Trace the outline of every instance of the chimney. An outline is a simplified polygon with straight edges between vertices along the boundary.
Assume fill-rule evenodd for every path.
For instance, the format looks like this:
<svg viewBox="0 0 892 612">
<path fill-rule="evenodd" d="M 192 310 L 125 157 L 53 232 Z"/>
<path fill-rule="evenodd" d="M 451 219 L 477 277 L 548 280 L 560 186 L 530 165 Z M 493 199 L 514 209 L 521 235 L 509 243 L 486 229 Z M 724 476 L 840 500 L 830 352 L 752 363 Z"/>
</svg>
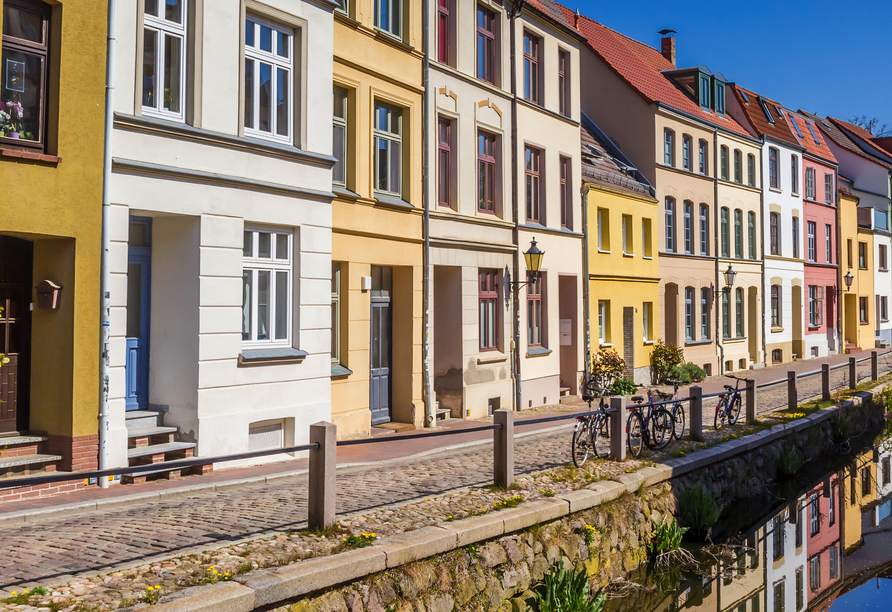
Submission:
<svg viewBox="0 0 892 612">
<path fill-rule="evenodd" d="M 580 17 L 580 13 L 578 7 L 577 7 L 575 11 L 574 18 L 574 28 L 578 30 L 579 23 Z"/>
<path fill-rule="evenodd" d="M 668 34 L 661 39 L 661 54 L 675 66 L 676 64 L 676 42 L 674 37 L 672 34 Z"/>
</svg>

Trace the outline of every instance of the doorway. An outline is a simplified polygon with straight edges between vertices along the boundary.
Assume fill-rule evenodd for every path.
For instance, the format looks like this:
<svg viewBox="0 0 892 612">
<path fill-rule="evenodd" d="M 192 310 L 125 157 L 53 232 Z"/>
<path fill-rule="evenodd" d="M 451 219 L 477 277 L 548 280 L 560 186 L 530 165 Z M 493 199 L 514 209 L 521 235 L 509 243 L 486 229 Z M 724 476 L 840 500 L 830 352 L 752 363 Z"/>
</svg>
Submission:
<svg viewBox="0 0 892 612">
<path fill-rule="evenodd" d="M 131 217 L 129 227 L 127 290 L 125 386 L 125 408 L 128 411 L 148 409 L 149 354 L 151 287 L 151 218 Z"/>
<path fill-rule="evenodd" d="M 33 243 L 22 239 L 0 236 L 0 332 L 0 350 L 9 360 L 0 370 L 0 435 L 27 431 L 29 418 L 31 357 L 31 307 L 33 264 Z"/>
<path fill-rule="evenodd" d="M 748 292 L 748 327 L 747 331 L 749 360 L 753 363 L 759 363 L 760 346 L 761 312 L 758 307 L 758 287 L 749 287 Z"/>
<path fill-rule="evenodd" d="M 792 285 L 792 323 L 793 327 L 792 342 L 792 353 L 799 359 L 804 359 L 803 319 L 803 308 L 802 287 L 799 285 Z"/>
<path fill-rule="evenodd" d="M 462 268 L 457 266 L 434 266 L 434 367 L 434 388 L 439 408 L 449 410 L 451 418 L 461 418 L 465 415 L 463 405 L 463 393 L 462 334 Z"/>
<path fill-rule="evenodd" d="M 391 378 L 392 356 L 392 319 L 391 304 L 393 271 L 392 267 L 372 266 L 371 271 L 372 282 L 371 295 L 370 375 L 369 383 L 371 420 L 372 426 L 392 421 L 392 385 Z"/>
<path fill-rule="evenodd" d="M 578 371 L 577 318 L 577 278 L 573 276 L 559 276 L 559 313 L 560 335 L 560 388 L 565 389 L 570 389 L 569 395 L 579 395 L 577 377 Z"/>
</svg>

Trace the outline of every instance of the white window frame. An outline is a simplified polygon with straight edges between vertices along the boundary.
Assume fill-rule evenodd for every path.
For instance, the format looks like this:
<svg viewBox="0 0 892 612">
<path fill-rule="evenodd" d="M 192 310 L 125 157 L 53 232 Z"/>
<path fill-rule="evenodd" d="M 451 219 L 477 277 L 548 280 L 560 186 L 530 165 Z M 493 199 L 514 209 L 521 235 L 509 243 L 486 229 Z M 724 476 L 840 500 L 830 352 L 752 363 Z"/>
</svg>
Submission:
<svg viewBox="0 0 892 612">
<path fill-rule="evenodd" d="M 333 348 L 331 356 L 331 360 L 332 364 L 340 364 L 341 327 L 340 323 L 341 313 L 341 289 L 342 267 L 341 262 L 335 262 L 332 262 L 332 281 L 333 289 L 331 293 L 331 307 L 333 312 L 335 323 L 331 329 L 332 339 L 331 343 Z"/>
<path fill-rule="evenodd" d="M 604 345 L 609 344 L 610 306 L 610 300 L 598 300 L 598 320 L 599 344 Z"/>
<path fill-rule="evenodd" d="M 252 116 L 253 126 L 244 125 L 245 135 L 291 144 L 293 142 L 294 128 L 295 77 L 294 52 L 295 30 L 275 23 L 252 14 L 247 14 L 243 26 L 247 29 L 247 21 L 254 24 L 254 46 L 248 46 L 246 38 L 244 46 L 244 56 L 242 66 L 242 78 L 244 78 L 248 61 L 254 61 L 254 82 L 250 84 L 245 80 L 243 96 L 243 103 L 247 100 L 247 87 L 252 86 L 253 111 Z M 260 113 L 260 63 L 269 64 L 272 70 L 270 100 L 270 132 L 259 129 Z M 278 84 L 277 77 L 279 68 L 287 73 L 288 82 L 286 88 L 288 92 L 287 124 L 287 134 L 278 134 L 278 122 L 275 102 L 278 92 Z M 260 37 L 261 27 L 271 28 L 271 51 L 263 51 L 260 47 Z M 287 35 L 287 57 L 278 56 L 278 32 Z"/>
<path fill-rule="evenodd" d="M 644 341 L 648 343 L 652 341 L 651 334 L 651 323 L 653 306 L 652 302 L 644 302 L 642 310 L 643 336 Z"/>
<path fill-rule="evenodd" d="M 376 192 L 402 197 L 403 170 L 402 166 L 404 151 L 402 136 L 402 129 L 403 109 L 381 102 L 375 101 L 374 105 L 373 130 L 373 144 L 374 170 L 373 185 Z M 387 180 L 387 189 L 378 188 L 377 179 L 379 175 L 379 158 L 378 154 L 379 140 L 387 141 L 388 145 L 386 158 L 388 163 Z M 394 186 L 390 184 L 392 178 L 391 155 L 391 146 L 396 142 L 399 146 L 399 183 L 396 190 L 392 190 Z M 379 109 L 387 109 L 387 126 L 383 130 L 377 125 Z M 396 131 L 393 131 L 394 118 L 396 121 Z"/>
<path fill-rule="evenodd" d="M 160 16 L 164 11 L 166 4 L 163 0 L 158 0 L 157 5 L 158 15 L 153 15 L 144 11 L 143 18 L 142 46 L 140 53 L 144 61 L 145 38 L 148 30 L 154 31 L 156 38 L 155 70 L 156 86 L 156 103 L 153 107 L 142 104 L 142 114 L 181 122 L 185 121 L 187 56 L 187 32 L 188 4 L 187 0 L 181 0 L 181 23 L 170 21 Z M 165 48 L 164 41 L 165 37 L 180 38 L 179 90 L 180 94 L 179 107 L 179 113 L 164 109 L 164 79 L 163 68 L 165 64 Z M 143 84 L 138 84 L 140 93 L 142 99 Z"/>
<path fill-rule="evenodd" d="M 333 86 L 333 98 L 337 95 L 343 95 L 340 111 L 345 115 L 341 117 L 334 113 L 332 118 L 333 128 L 333 142 L 340 139 L 334 135 L 336 129 L 340 128 L 343 132 L 343 155 L 344 159 L 340 160 L 343 167 L 343 180 L 332 179 L 333 184 L 346 187 L 348 179 L 347 165 L 348 157 L 349 101 L 349 94 L 346 89 L 338 86 Z"/>
<path fill-rule="evenodd" d="M 294 253 L 294 243 L 292 230 L 245 226 L 243 235 L 251 232 L 251 255 L 245 255 L 243 249 L 242 318 L 242 346 L 246 348 L 257 348 L 292 347 Z M 269 296 L 268 338 L 258 340 L 258 272 L 270 271 Z M 277 339 L 274 336 L 279 313 L 276 310 L 276 301 L 278 277 L 277 272 L 287 272 L 286 305 L 286 337 Z M 246 273 L 251 273 L 250 329 L 248 339 L 244 338 L 244 321 L 245 313 L 244 304 L 245 284 L 244 279 Z M 270 258 L 259 257 L 259 234 L 270 234 Z M 285 259 L 275 258 L 278 236 L 286 236 L 289 256 Z"/>
</svg>

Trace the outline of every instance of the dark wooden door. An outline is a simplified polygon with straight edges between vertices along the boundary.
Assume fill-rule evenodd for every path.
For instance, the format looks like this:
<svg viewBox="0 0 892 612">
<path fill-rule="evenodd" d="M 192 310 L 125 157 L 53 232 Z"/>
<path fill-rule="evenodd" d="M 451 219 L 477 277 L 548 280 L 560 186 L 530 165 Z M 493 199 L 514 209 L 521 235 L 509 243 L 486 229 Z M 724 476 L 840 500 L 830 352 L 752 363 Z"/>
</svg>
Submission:
<svg viewBox="0 0 892 612">
<path fill-rule="evenodd" d="M 391 268 L 373 266 L 372 271 L 370 359 L 370 402 L 371 420 L 374 425 L 392 421 L 391 404 L 391 379 L 390 375 L 392 356 L 391 277 Z"/>
<path fill-rule="evenodd" d="M 0 324 L 0 350 L 10 361 L 0 367 L 0 434 L 27 430 L 30 393 L 31 347 L 31 298 L 33 246 L 30 241 L 7 237 L 0 237 Z"/>
</svg>

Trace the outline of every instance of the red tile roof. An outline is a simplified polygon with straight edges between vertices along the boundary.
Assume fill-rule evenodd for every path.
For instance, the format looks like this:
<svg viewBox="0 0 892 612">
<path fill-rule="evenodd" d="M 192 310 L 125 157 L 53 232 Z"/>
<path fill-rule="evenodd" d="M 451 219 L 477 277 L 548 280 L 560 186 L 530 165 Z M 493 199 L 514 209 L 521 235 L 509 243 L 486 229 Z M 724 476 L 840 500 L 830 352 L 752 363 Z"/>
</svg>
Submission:
<svg viewBox="0 0 892 612">
<path fill-rule="evenodd" d="M 891 153 L 892 153 L 892 137 L 881 137 L 879 138 L 874 138 L 873 141 L 876 145 Z"/>
<path fill-rule="evenodd" d="M 799 142 L 806 150 L 810 154 L 835 164 L 837 161 L 824 139 L 822 132 L 816 127 L 812 121 L 801 115 L 784 108 L 785 113 L 798 127 L 803 136 L 799 138 L 799 132 L 796 132 L 796 136 Z M 811 124 L 811 130 L 808 128 Z"/>
<path fill-rule="evenodd" d="M 729 116 L 722 116 L 701 108 L 698 103 L 683 93 L 663 71 L 676 70 L 675 66 L 656 49 L 621 34 L 585 16 L 580 16 L 578 30 L 584 37 L 589 48 L 622 79 L 648 102 L 663 104 L 710 124 L 744 135 L 748 135 L 745 129 Z M 565 16 L 574 14 L 567 7 L 560 7 Z"/>
<path fill-rule="evenodd" d="M 758 135 L 770 137 L 797 147 L 801 145 L 789 123 L 786 113 L 781 112 L 779 117 L 777 111 L 782 106 L 775 101 L 750 90 L 743 88 L 736 84 L 728 84 L 749 122 L 750 126 Z M 775 123 L 771 123 L 767 117 L 759 99 L 764 101 Z"/>
<path fill-rule="evenodd" d="M 892 155 L 886 150 L 875 143 L 873 135 L 868 131 L 861 127 L 845 121 L 831 117 L 829 119 L 843 130 L 855 137 L 854 142 L 865 152 L 873 156 L 878 157 L 887 164 L 892 162 Z"/>
<path fill-rule="evenodd" d="M 848 125 L 854 128 L 858 127 L 832 118 L 826 120 L 821 117 L 800 109 L 800 114 L 812 119 L 822 132 L 826 136 L 840 147 L 850 152 L 887 168 L 892 168 L 892 163 L 888 163 L 874 154 L 866 152 L 858 143 L 856 139 L 840 124 Z M 882 153 L 884 157 L 890 157 L 884 150 Z"/>
</svg>

